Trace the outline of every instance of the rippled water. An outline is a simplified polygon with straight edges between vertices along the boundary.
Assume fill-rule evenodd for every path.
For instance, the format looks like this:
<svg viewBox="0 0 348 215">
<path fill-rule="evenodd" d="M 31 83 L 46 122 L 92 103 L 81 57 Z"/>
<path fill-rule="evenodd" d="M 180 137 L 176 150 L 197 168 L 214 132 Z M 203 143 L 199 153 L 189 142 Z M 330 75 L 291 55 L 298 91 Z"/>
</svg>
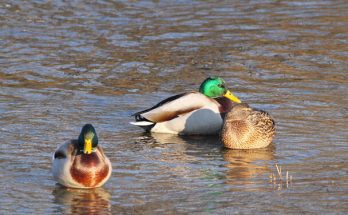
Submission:
<svg viewBox="0 0 348 215">
<path fill-rule="evenodd" d="M 54 0 L 45 2 L 33 1 L 6 1 L 0 3 L 0 132 L 1 136 L 0 153 L 0 204 L 1 214 L 59 214 L 63 213 L 104 214 L 175 214 L 197 213 L 201 214 L 272 213 L 344 214 L 348 212 L 348 101 L 347 97 L 348 87 L 348 5 L 346 1 L 121 1 L 66 1 Z M 211 74 L 223 77 L 236 95 L 253 106 L 268 111 L 277 121 L 277 133 L 273 146 L 267 149 L 251 151 L 234 151 L 223 149 L 217 137 L 184 137 L 144 134 L 140 129 L 129 124 L 131 114 L 146 108 L 171 95 L 197 89 L 201 81 Z M 74 190 L 60 188 L 52 179 L 50 157 L 57 145 L 78 135 L 83 124 L 89 122 L 95 125 L 102 145 L 113 164 L 112 177 L 103 188 L 91 190 Z M 292 181 L 272 180 L 272 174 L 277 175 L 275 163 L 282 167 L 284 177 L 287 170 Z"/>
</svg>

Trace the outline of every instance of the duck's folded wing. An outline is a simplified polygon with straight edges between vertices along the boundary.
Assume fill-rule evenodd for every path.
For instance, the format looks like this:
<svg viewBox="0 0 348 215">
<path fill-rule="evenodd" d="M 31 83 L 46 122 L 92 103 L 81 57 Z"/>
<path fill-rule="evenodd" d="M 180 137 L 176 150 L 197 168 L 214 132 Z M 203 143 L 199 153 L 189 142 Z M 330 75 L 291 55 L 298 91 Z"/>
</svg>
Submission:
<svg viewBox="0 0 348 215">
<path fill-rule="evenodd" d="M 198 92 L 192 92 L 190 93 L 186 93 L 173 96 L 162 101 L 153 107 L 149 109 L 133 114 L 137 121 L 148 121 L 157 123 L 167 121 L 177 117 L 178 116 L 201 108 L 205 106 L 210 105 L 213 103 L 216 103 L 215 100 L 209 98 Z"/>
</svg>

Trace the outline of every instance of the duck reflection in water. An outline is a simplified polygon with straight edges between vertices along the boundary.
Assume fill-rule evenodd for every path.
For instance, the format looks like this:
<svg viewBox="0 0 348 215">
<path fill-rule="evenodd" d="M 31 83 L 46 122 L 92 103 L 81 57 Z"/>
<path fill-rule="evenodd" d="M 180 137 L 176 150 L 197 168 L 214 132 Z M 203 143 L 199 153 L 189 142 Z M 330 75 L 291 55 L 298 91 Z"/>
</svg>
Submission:
<svg viewBox="0 0 348 215">
<path fill-rule="evenodd" d="M 253 185 L 266 183 L 264 178 L 268 178 L 268 173 L 272 174 L 272 164 L 275 159 L 274 152 L 275 148 L 273 144 L 261 149 L 235 150 L 223 148 L 221 141 L 218 136 L 180 136 L 168 134 L 154 133 L 149 134 L 144 134 L 137 142 L 139 145 L 155 147 L 163 148 L 166 150 L 161 150 L 161 154 L 156 159 L 161 162 L 178 164 L 183 163 L 190 163 L 195 164 L 199 163 L 200 168 L 193 168 L 185 169 L 184 166 L 176 165 L 176 168 L 171 168 L 171 173 L 187 177 L 194 175 L 201 175 L 202 178 L 206 178 L 211 172 L 204 171 L 204 161 L 213 159 L 218 161 L 218 157 L 222 155 L 223 160 L 227 162 L 224 166 L 228 168 L 224 173 L 226 179 L 226 183 L 233 185 L 243 185 L 243 189 L 247 185 L 251 185 L 250 188 L 256 188 Z M 263 173 L 266 177 L 262 176 L 262 181 L 256 181 Z"/>
<path fill-rule="evenodd" d="M 228 169 L 226 172 L 226 183 L 235 185 L 239 185 L 258 184 L 257 177 L 263 174 L 270 173 L 272 172 L 270 162 L 275 159 L 274 152 L 274 146 L 272 145 L 264 149 L 241 150 L 231 150 L 225 149 L 222 151 L 224 160 L 229 163 L 225 164 Z M 263 183 L 266 181 L 262 180 L 263 181 L 259 183 Z"/>
<path fill-rule="evenodd" d="M 58 184 L 52 193 L 54 197 L 54 202 L 58 204 L 63 206 L 60 213 L 65 214 L 82 214 L 86 215 L 93 214 L 104 214 L 106 215 L 111 214 L 111 207 L 110 200 L 111 196 L 109 192 L 103 188 L 87 189 L 82 189 L 66 188 Z"/>
<path fill-rule="evenodd" d="M 205 136 L 198 135 L 180 136 L 174 134 L 158 133 L 153 133 L 149 134 L 144 134 L 149 136 L 149 138 L 151 138 L 158 144 L 186 144 L 195 145 L 195 147 L 205 146 L 214 147 L 219 146 L 220 144 L 218 136 L 211 135 Z"/>
</svg>

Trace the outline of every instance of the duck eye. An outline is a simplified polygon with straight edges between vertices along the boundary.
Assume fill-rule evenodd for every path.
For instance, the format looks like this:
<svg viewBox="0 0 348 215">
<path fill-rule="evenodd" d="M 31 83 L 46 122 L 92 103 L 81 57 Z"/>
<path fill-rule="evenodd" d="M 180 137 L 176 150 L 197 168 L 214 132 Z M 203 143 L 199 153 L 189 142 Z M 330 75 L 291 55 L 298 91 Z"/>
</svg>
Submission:
<svg viewBox="0 0 348 215">
<path fill-rule="evenodd" d="M 225 88 L 224 84 L 219 84 L 218 86 L 221 88 Z"/>
</svg>

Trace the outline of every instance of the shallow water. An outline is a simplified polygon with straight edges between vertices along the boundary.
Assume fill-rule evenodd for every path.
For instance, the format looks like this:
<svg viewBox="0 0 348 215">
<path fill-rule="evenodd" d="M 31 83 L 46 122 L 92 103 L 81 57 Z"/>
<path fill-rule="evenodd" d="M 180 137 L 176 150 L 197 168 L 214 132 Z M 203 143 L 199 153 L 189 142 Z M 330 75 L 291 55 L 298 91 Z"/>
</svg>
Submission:
<svg viewBox="0 0 348 215">
<path fill-rule="evenodd" d="M 345 1 L 132 1 L 87 1 L 64 1 L 55 0 L 44 3 L 37 1 L 0 2 L 0 131 L 2 142 L 0 146 L 0 204 L 1 214 L 70 214 L 74 213 L 95 214 L 184 214 L 188 213 L 207 214 L 266 214 L 273 213 L 344 214 L 348 212 L 348 123 L 348 63 L 348 6 Z M 129 124 L 131 114 L 146 108 L 171 95 L 197 89 L 201 81 L 210 75 L 218 75 L 224 78 L 233 92 L 244 101 L 255 107 L 266 110 L 274 117 L 277 124 L 277 134 L 272 146 L 267 149 L 251 151 L 234 151 L 223 149 L 217 137 L 184 137 L 144 134 L 140 129 Z M 90 190 L 74 190 L 61 188 L 53 180 L 51 174 L 51 155 L 57 145 L 78 135 L 83 123 L 94 123 L 101 143 L 113 166 L 112 178 L 101 188 Z M 272 180 L 272 174 L 277 175 L 276 164 L 282 167 L 284 178 L 287 170 L 292 180 Z"/>
</svg>

